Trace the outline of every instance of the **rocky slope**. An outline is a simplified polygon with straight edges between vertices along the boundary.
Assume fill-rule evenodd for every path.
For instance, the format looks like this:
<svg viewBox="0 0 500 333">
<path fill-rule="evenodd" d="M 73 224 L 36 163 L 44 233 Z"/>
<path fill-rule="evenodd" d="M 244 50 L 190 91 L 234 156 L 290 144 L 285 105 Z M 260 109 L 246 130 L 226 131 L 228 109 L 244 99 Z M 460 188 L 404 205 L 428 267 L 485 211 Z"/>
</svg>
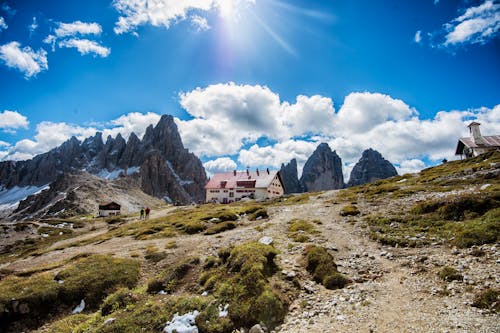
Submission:
<svg viewBox="0 0 500 333">
<path fill-rule="evenodd" d="M 337 154 L 336 152 L 331 150 L 328 144 L 324 143 L 321 143 L 305 163 L 300 181 L 303 188 L 306 192 L 311 192 L 336 189 L 344 188 L 344 183 L 341 158 Z"/>
<path fill-rule="evenodd" d="M 10 161 L 0 162 L 0 185 L 4 191 L 17 187 L 40 186 L 52 183 L 61 175 L 77 172 L 83 170 L 104 179 L 116 179 L 120 174 L 127 175 L 138 173 L 140 188 L 145 192 L 156 197 L 183 203 L 204 200 L 204 186 L 206 182 L 206 175 L 200 160 L 183 146 L 177 127 L 172 116 L 168 115 L 163 115 L 157 125 L 148 127 L 142 141 L 132 132 L 127 142 L 119 133 L 114 139 L 109 135 L 104 143 L 101 132 L 81 142 L 74 137 L 46 153 L 36 156 L 31 160 L 15 162 Z"/>
<path fill-rule="evenodd" d="M 302 187 L 299 181 L 298 177 L 297 166 L 297 162 L 295 158 L 287 164 L 282 164 L 279 172 L 284 186 L 285 194 L 298 193 L 303 192 Z"/>
<path fill-rule="evenodd" d="M 389 161 L 385 160 L 379 152 L 370 148 L 364 151 L 361 158 L 355 165 L 351 172 L 349 180 L 347 184 L 348 187 L 353 186 L 360 185 L 374 181 L 391 177 L 396 176 L 397 172 L 394 166 Z"/>
</svg>

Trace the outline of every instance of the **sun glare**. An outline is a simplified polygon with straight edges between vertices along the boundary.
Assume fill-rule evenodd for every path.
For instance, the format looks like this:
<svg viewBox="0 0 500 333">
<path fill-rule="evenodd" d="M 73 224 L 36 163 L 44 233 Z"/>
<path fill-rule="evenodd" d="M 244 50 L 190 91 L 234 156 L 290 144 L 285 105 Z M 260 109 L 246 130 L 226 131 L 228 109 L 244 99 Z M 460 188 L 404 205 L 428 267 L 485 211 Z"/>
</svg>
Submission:
<svg viewBox="0 0 500 333">
<path fill-rule="evenodd" d="M 227 19 L 233 17 L 235 10 L 236 2 L 238 1 L 232 0 L 217 0 L 218 7 L 219 9 L 219 13 L 222 18 Z"/>
</svg>

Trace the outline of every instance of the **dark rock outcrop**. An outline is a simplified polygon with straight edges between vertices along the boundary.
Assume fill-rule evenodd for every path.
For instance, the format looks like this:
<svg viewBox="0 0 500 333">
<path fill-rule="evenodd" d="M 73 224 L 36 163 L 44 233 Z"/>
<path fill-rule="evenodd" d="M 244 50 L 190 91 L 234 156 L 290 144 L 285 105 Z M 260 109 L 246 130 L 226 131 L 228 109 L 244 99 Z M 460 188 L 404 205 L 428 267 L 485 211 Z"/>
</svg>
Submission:
<svg viewBox="0 0 500 333">
<path fill-rule="evenodd" d="M 303 188 L 306 192 L 310 192 L 328 190 L 344 188 L 344 184 L 341 158 L 325 143 L 321 143 L 305 163 L 302 176 L 300 182 Z"/>
<path fill-rule="evenodd" d="M 282 164 L 279 172 L 284 185 L 285 194 L 295 193 L 299 193 L 303 192 L 301 185 L 298 178 L 297 166 L 297 162 L 295 158 L 287 164 Z"/>
<path fill-rule="evenodd" d="M 103 143 L 102 132 L 81 142 L 74 137 L 46 153 L 38 155 L 30 160 L 14 162 L 12 161 L 0 162 L 0 186 L 7 189 L 17 186 L 40 186 L 54 182 L 59 175 L 79 172 L 83 170 L 100 177 L 115 179 L 118 174 L 126 176 L 138 172 L 142 189 L 148 194 L 161 198 L 168 197 L 175 201 L 182 203 L 204 200 L 204 186 L 207 182 L 205 171 L 200 160 L 184 147 L 173 117 L 169 115 L 163 115 L 157 125 L 148 127 L 142 141 L 132 132 L 127 141 L 119 134 L 114 138 L 110 136 Z"/>
<path fill-rule="evenodd" d="M 397 172 L 395 168 L 389 161 L 385 160 L 379 152 L 370 148 L 363 152 L 361 157 L 352 170 L 347 186 L 353 186 L 365 184 L 376 180 L 388 178 L 397 175 Z"/>
</svg>

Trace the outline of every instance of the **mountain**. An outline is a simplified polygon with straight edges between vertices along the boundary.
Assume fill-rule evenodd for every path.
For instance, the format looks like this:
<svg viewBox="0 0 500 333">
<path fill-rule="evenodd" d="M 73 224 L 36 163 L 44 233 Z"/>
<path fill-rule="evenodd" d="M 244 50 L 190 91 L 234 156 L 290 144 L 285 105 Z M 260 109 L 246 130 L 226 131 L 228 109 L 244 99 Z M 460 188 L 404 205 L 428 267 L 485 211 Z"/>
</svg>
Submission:
<svg viewBox="0 0 500 333">
<path fill-rule="evenodd" d="M 303 192 L 302 187 L 299 181 L 298 177 L 297 166 L 297 162 L 295 158 L 287 164 L 282 164 L 279 172 L 284 186 L 285 194 L 295 193 L 299 193 Z"/>
<path fill-rule="evenodd" d="M 54 182 L 62 175 L 77 173 L 83 171 L 94 175 L 102 179 L 111 180 L 117 179 L 119 175 L 129 177 L 134 174 L 137 179 L 138 186 L 147 194 L 170 201 L 186 203 L 204 200 L 204 186 L 207 180 L 201 161 L 184 147 L 176 125 L 172 116 L 164 114 L 156 126 L 150 125 L 141 141 L 133 132 L 126 141 L 119 133 L 115 138 L 108 136 L 105 142 L 99 132 L 81 142 L 74 137 L 48 152 L 36 156 L 30 160 L 16 162 L 12 161 L 0 162 L 0 204 L 6 204 L 2 197 L 8 197 L 13 191 L 17 193 L 25 189 L 35 191 Z"/>
<path fill-rule="evenodd" d="M 397 172 L 395 168 L 389 161 L 385 160 L 379 152 L 370 148 L 364 151 L 359 161 L 357 162 L 352 171 L 347 186 L 353 186 L 365 184 L 376 180 L 388 178 L 397 175 Z"/>
<path fill-rule="evenodd" d="M 342 169 L 342 164 L 341 159 L 336 152 L 331 150 L 328 144 L 324 143 L 321 143 L 305 163 L 300 181 L 303 188 L 306 192 L 322 191 L 326 190 L 339 189 L 344 187 L 344 183 Z"/>
</svg>

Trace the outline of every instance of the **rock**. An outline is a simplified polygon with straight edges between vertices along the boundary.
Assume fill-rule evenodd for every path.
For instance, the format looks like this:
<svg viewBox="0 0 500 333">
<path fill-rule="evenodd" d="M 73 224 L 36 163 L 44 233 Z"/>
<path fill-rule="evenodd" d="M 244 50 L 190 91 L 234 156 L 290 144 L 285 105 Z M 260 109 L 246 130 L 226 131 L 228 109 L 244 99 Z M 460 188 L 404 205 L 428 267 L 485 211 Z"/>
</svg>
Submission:
<svg viewBox="0 0 500 333">
<path fill-rule="evenodd" d="M 261 326 L 260 324 L 255 324 L 257 325 L 252 326 L 249 331 L 249 333 L 265 333 L 265 332 Z"/>
<path fill-rule="evenodd" d="M 117 319 L 112 317 L 110 318 L 109 318 L 104 321 L 104 325 L 108 325 L 113 323 L 113 322 Z"/>
<path fill-rule="evenodd" d="M 305 163 L 302 176 L 300 180 L 303 189 L 308 192 L 321 191 L 326 190 L 339 189 L 344 187 L 342 168 L 342 163 L 340 158 L 334 150 L 333 153 L 327 143 L 321 143 Z"/>
<path fill-rule="evenodd" d="M 263 237 L 259 239 L 259 243 L 261 243 L 267 245 L 271 245 L 273 242 L 274 241 L 272 237 L 266 236 Z"/>
<path fill-rule="evenodd" d="M 283 183 L 285 194 L 298 193 L 304 192 L 298 178 L 297 166 L 297 162 L 295 158 L 287 164 L 282 164 L 279 173 Z"/>
<path fill-rule="evenodd" d="M 397 175 L 397 172 L 394 166 L 388 161 L 384 159 L 380 153 L 370 148 L 363 152 L 361 157 L 352 170 L 347 187 L 365 184 L 377 180 L 392 177 Z"/>
</svg>

